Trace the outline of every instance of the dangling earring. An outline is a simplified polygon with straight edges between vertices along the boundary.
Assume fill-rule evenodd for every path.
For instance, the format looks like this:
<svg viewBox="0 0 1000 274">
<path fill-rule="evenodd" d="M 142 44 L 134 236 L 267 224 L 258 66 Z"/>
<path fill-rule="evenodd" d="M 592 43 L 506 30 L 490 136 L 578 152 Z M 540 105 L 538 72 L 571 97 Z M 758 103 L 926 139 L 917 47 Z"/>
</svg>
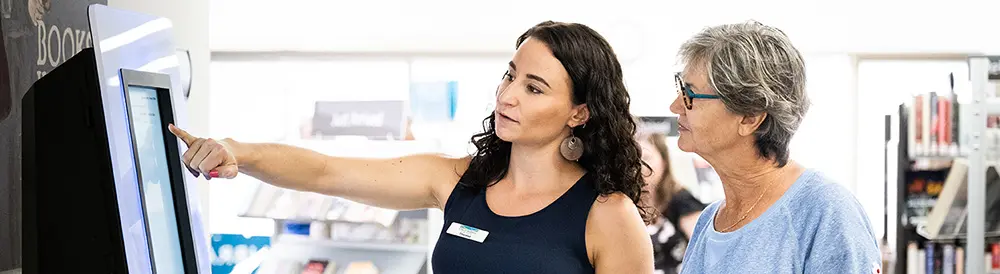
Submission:
<svg viewBox="0 0 1000 274">
<path fill-rule="evenodd" d="M 583 142 L 580 138 L 576 137 L 572 128 L 571 130 L 571 135 L 563 140 L 560 146 L 560 152 L 563 157 L 568 160 L 573 161 L 577 161 L 582 155 L 584 151 L 584 147 Z"/>
</svg>

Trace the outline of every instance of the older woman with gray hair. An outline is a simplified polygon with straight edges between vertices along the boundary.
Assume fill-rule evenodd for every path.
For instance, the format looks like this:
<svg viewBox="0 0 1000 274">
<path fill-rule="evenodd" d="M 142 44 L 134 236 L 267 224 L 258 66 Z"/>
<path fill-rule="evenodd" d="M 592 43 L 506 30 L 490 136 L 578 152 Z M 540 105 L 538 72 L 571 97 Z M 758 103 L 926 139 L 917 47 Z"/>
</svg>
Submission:
<svg viewBox="0 0 1000 274">
<path fill-rule="evenodd" d="M 807 111 L 809 102 L 805 87 L 806 75 L 802 56 L 781 30 L 755 22 L 709 27 L 683 44 L 679 54 L 684 66 L 683 72 L 674 76 L 679 94 L 669 109 L 679 115 L 680 134 L 678 144 L 681 150 L 697 153 L 712 165 L 721 178 L 726 199 L 712 204 L 705 209 L 696 224 L 684 260 L 682 273 L 881 273 L 881 261 L 877 242 L 870 223 L 860 204 L 850 192 L 819 172 L 802 166 L 789 158 L 789 142 Z"/>
</svg>

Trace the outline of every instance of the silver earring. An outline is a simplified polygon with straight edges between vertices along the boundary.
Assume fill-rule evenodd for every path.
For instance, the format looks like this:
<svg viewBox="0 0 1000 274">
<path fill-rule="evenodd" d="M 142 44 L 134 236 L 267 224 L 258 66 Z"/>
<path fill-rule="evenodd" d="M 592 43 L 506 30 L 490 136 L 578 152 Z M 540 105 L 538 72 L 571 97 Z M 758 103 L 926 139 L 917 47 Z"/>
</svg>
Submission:
<svg viewBox="0 0 1000 274">
<path fill-rule="evenodd" d="M 580 138 L 576 137 L 571 128 L 571 135 L 563 140 L 560 146 L 560 152 L 563 157 L 568 160 L 573 161 L 577 161 L 582 155 L 584 151 L 584 147 L 583 142 Z"/>
</svg>

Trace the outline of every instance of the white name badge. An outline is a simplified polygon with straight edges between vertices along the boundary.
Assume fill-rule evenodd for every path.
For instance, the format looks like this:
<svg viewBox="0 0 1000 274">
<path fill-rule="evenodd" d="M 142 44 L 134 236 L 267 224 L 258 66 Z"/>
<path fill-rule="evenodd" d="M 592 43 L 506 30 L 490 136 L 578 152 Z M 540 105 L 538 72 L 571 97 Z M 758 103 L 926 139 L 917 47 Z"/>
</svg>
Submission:
<svg viewBox="0 0 1000 274">
<path fill-rule="evenodd" d="M 456 222 L 452 222 L 446 232 L 451 235 L 452 235 L 481 243 L 483 243 L 490 232 L 483 230 L 473 227 L 461 224 Z"/>
</svg>

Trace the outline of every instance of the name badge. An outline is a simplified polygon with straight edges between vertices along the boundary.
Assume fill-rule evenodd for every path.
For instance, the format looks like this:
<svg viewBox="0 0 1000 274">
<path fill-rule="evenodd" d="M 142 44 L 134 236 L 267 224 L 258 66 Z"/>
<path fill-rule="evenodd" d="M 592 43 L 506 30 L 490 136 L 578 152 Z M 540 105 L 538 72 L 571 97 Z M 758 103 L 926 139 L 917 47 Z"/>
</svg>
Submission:
<svg viewBox="0 0 1000 274">
<path fill-rule="evenodd" d="M 463 238 L 481 243 L 483 243 L 490 232 L 483 230 L 473 227 L 461 224 L 456 222 L 452 222 L 446 232 L 451 235 Z"/>
</svg>

